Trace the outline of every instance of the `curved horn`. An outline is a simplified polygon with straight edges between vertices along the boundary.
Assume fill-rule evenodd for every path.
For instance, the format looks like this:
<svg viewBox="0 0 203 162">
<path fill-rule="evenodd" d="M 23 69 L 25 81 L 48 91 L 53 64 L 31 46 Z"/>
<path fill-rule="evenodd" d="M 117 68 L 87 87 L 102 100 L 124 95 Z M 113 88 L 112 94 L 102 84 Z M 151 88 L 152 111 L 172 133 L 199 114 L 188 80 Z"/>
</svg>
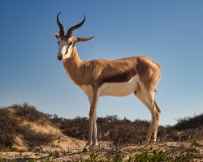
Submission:
<svg viewBox="0 0 203 162">
<path fill-rule="evenodd" d="M 67 32 L 67 34 L 68 38 L 72 36 L 72 32 L 80 27 L 84 24 L 86 18 L 85 14 L 84 17 L 83 21 L 76 25 L 70 28 L 69 29 Z"/>
<path fill-rule="evenodd" d="M 59 16 L 61 12 L 60 11 L 57 15 L 57 23 L 60 29 L 59 34 L 60 36 L 64 36 L 65 27 L 64 29 L 64 27 L 59 20 Z"/>
</svg>

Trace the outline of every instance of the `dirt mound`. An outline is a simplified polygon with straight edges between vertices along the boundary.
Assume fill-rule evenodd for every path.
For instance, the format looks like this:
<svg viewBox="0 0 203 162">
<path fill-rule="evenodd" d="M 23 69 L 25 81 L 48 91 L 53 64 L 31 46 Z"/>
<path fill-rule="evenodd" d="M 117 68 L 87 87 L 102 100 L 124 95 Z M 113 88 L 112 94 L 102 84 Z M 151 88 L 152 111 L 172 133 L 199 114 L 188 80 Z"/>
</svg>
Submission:
<svg viewBox="0 0 203 162">
<path fill-rule="evenodd" d="M 73 138 L 69 138 L 68 136 L 64 136 L 61 132 L 59 128 L 53 125 L 49 120 L 47 116 L 41 112 L 40 112 L 34 107 L 27 104 L 25 104 L 21 106 L 19 105 L 14 105 L 10 107 L 4 108 L 0 108 L 0 148 L 4 149 L 8 148 L 12 150 L 19 150 L 26 151 L 34 149 L 36 147 L 52 145 L 56 143 L 56 141 L 66 141 L 67 146 L 70 145 L 80 145 L 80 144 L 84 146 L 84 142 L 80 140 L 77 140 Z"/>
</svg>

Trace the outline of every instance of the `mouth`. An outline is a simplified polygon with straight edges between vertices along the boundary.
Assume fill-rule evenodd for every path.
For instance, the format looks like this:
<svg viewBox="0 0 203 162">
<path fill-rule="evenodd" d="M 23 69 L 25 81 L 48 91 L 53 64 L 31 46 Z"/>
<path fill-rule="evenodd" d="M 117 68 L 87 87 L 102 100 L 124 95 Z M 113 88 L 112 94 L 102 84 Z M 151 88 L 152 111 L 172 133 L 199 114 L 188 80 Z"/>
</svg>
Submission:
<svg viewBox="0 0 203 162">
<path fill-rule="evenodd" d="M 58 60 L 61 61 L 62 60 L 62 56 L 57 56 Z"/>
</svg>

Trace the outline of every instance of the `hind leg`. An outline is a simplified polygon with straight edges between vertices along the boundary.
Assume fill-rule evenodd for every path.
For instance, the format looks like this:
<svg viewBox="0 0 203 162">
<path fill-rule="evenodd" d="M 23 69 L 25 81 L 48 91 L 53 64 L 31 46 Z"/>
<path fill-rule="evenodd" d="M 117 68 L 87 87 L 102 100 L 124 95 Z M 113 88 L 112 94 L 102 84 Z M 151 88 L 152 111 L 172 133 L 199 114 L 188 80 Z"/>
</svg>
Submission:
<svg viewBox="0 0 203 162">
<path fill-rule="evenodd" d="M 138 99 L 148 108 L 151 114 L 151 123 L 147 133 L 147 135 L 145 143 L 147 144 L 150 140 L 151 136 L 154 131 L 155 126 L 156 122 L 156 117 L 154 107 L 154 97 L 151 92 L 148 92 L 147 90 L 140 87 L 136 90 L 135 94 Z M 144 93 L 142 92 L 145 91 Z"/>
<path fill-rule="evenodd" d="M 154 100 L 154 104 L 155 106 L 154 107 L 156 111 L 155 112 L 156 116 L 156 120 L 154 132 L 152 137 L 152 141 L 156 141 L 157 137 L 158 127 L 159 121 L 160 119 L 161 111 L 156 101 L 157 100 Z"/>
</svg>

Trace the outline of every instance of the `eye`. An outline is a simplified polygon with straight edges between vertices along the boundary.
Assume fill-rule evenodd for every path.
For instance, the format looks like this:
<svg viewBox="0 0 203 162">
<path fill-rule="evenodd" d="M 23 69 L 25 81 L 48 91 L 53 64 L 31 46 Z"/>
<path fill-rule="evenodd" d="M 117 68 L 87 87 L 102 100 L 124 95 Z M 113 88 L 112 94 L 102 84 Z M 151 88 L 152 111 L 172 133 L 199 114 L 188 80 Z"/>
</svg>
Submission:
<svg viewBox="0 0 203 162">
<path fill-rule="evenodd" d="M 69 45 L 70 47 L 72 44 L 72 42 L 70 42 Z"/>
<path fill-rule="evenodd" d="M 59 41 L 57 41 L 58 46 L 59 45 Z"/>
</svg>

